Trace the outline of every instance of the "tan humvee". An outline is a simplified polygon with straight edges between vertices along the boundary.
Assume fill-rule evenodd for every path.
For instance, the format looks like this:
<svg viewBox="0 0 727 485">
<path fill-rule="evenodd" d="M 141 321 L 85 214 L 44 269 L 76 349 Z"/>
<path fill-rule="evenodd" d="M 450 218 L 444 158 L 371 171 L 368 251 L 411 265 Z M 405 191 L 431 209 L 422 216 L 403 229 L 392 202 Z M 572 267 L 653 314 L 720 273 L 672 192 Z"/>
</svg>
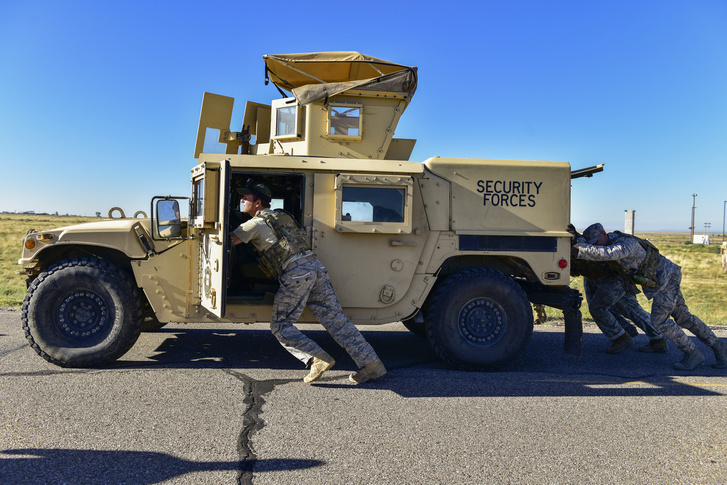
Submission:
<svg viewBox="0 0 727 485">
<path fill-rule="evenodd" d="M 315 253 L 326 267 L 346 314 L 358 325 L 403 321 L 413 332 L 426 334 L 436 352 L 449 364 L 462 368 L 492 368 L 514 359 L 528 343 L 533 327 L 532 303 L 550 305 L 565 310 L 570 350 L 579 352 L 580 294 L 569 289 L 571 236 L 566 230 L 570 216 L 571 167 L 564 162 L 431 158 L 421 163 L 408 160 L 416 140 L 394 138 L 395 129 L 417 88 L 417 69 L 350 52 L 264 56 L 267 77 L 280 89 L 294 94 L 266 104 L 247 102 L 241 131 L 230 131 L 233 98 L 204 93 L 195 156 L 199 163 L 191 169 L 191 197 L 154 197 L 151 218 L 115 219 L 39 232 L 29 231 L 19 263 L 30 284 L 22 309 L 23 326 L 34 349 L 50 362 L 65 366 L 99 365 L 119 358 L 134 344 L 143 325 L 150 328 L 169 322 L 269 322 L 277 281 L 266 277 L 260 270 L 250 247 L 231 245 L 228 232 L 240 222 L 238 189 L 250 179 L 267 184 L 273 194 L 273 205 L 291 213 L 308 232 Z M 179 219 L 179 200 L 189 201 L 189 219 Z M 205 145 L 222 144 L 224 154 L 206 152 Z M 300 321 L 316 322 L 308 310 Z"/>
</svg>

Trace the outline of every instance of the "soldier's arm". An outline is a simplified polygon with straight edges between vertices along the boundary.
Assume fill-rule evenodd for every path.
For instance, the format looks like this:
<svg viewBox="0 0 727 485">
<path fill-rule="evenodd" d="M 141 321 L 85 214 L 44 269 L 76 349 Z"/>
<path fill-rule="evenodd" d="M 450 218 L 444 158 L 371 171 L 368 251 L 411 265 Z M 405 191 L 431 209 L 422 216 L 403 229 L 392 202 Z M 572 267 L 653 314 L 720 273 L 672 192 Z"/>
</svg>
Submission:
<svg viewBox="0 0 727 485">
<path fill-rule="evenodd" d="M 605 246 L 600 246 L 583 243 L 578 243 L 578 258 L 591 261 L 617 261 L 630 256 L 633 250 L 629 245 L 619 241 L 613 244 Z"/>
<path fill-rule="evenodd" d="M 231 233 L 233 244 L 237 244 L 250 242 L 254 239 L 259 237 L 259 229 L 255 226 L 260 223 L 265 224 L 262 220 L 256 220 L 253 218 L 244 222 Z"/>
</svg>

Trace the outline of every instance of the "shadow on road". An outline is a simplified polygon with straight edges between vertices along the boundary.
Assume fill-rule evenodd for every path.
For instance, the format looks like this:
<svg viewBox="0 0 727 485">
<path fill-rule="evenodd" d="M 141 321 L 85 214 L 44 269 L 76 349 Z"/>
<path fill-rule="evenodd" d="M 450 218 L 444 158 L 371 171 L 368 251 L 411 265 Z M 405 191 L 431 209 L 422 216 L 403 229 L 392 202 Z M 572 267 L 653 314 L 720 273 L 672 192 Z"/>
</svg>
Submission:
<svg viewBox="0 0 727 485">
<path fill-rule="evenodd" d="M 10 449 L 0 452 L 6 455 L 23 455 L 12 458 L 0 457 L 0 483 L 21 483 L 17 480 L 22 476 L 22 483 L 30 485 L 44 485 L 49 483 L 49 477 L 53 477 L 53 483 L 76 483 L 105 485 L 115 483 L 153 484 L 192 472 L 235 470 L 243 472 L 241 463 L 237 461 L 225 462 L 200 462 L 184 460 L 167 454 L 151 452 L 54 449 Z M 245 462 L 244 467 L 255 467 L 255 473 L 272 471 L 302 469 L 320 466 L 324 463 L 316 460 L 270 459 Z"/>
<path fill-rule="evenodd" d="M 536 331 L 522 356 L 495 372 L 468 372 L 451 369 L 436 356 L 426 340 L 408 332 L 369 330 L 362 331 L 387 366 L 390 374 L 360 388 L 365 389 L 387 389 L 406 397 L 532 396 L 640 396 L 723 395 L 721 388 L 727 389 L 724 382 L 708 385 L 682 382 L 684 377 L 703 377 L 707 379 L 725 376 L 725 371 L 713 369 L 705 364 L 689 374 L 672 370 L 672 363 L 681 359 L 681 352 L 671 345 L 669 354 L 646 354 L 637 352 L 636 348 L 642 342 L 618 355 L 610 355 L 602 352 L 609 342 L 599 334 L 584 334 L 582 359 L 563 354 L 563 330 L 553 326 L 550 331 Z M 168 336 L 149 359 L 155 362 L 119 361 L 113 367 L 232 368 L 244 373 L 246 369 L 299 369 L 304 374 L 302 364 L 282 349 L 275 338 L 266 330 L 219 331 L 211 329 L 167 330 Z M 336 370 L 355 370 L 355 364 L 324 330 L 306 330 L 306 334 L 315 340 L 337 360 Z M 320 380 L 319 386 L 350 388 L 349 384 L 340 384 L 340 377 Z"/>
</svg>

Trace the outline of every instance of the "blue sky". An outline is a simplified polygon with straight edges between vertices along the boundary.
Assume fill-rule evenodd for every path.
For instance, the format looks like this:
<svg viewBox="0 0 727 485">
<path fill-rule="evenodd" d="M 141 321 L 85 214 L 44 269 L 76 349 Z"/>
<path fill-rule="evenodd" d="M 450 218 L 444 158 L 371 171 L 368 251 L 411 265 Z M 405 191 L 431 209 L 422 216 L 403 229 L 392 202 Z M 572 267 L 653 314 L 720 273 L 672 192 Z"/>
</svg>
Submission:
<svg viewBox="0 0 727 485">
<path fill-rule="evenodd" d="M 712 232 L 721 232 L 727 189 L 727 6 L 725 0 L 643 1 L 452 1 L 430 5 L 413 2 L 317 2 L 314 9 L 299 2 L 42 1 L 0 3 L 0 161 L 0 210 L 50 212 L 93 215 L 119 205 L 128 214 L 147 209 L 152 195 L 187 195 L 202 93 L 206 91 L 235 97 L 240 109 L 232 123 L 239 125 L 245 100 L 268 103 L 279 96 L 274 87 L 264 85 L 262 54 L 351 50 L 419 68 L 419 89 L 397 129 L 397 137 L 419 139 L 411 160 L 423 161 L 432 156 L 569 161 L 574 169 L 605 163 L 604 173 L 573 181 L 572 220 L 580 229 L 598 219 L 609 229 L 623 229 L 624 209 L 636 210 L 636 230 L 689 230 L 693 192 L 698 194 L 695 229 L 701 233 L 708 222 Z"/>
</svg>

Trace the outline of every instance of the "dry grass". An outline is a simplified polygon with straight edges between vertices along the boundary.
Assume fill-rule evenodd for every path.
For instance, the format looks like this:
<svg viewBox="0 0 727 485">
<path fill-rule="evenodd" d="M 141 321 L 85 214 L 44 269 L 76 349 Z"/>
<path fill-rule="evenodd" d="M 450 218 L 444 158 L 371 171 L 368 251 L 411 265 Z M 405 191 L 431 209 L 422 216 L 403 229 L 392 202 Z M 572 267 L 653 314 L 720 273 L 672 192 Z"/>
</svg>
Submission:
<svg viewBox="0 0 727 485">
<path fill-rule="evenodd" d="M 41 215 L 11 214 L 0 214 L 0 306 L 19 306 L 22 302 L 26 288 L 24 277 L 16 274 L 20 267 L 16 264 L 21 255 L 21 247 L 23 239 L 29 229 L 43 230 L 66 226 L 83 222 L 98 220 L 98 218 L 67 216 Z"/>
</svg>

